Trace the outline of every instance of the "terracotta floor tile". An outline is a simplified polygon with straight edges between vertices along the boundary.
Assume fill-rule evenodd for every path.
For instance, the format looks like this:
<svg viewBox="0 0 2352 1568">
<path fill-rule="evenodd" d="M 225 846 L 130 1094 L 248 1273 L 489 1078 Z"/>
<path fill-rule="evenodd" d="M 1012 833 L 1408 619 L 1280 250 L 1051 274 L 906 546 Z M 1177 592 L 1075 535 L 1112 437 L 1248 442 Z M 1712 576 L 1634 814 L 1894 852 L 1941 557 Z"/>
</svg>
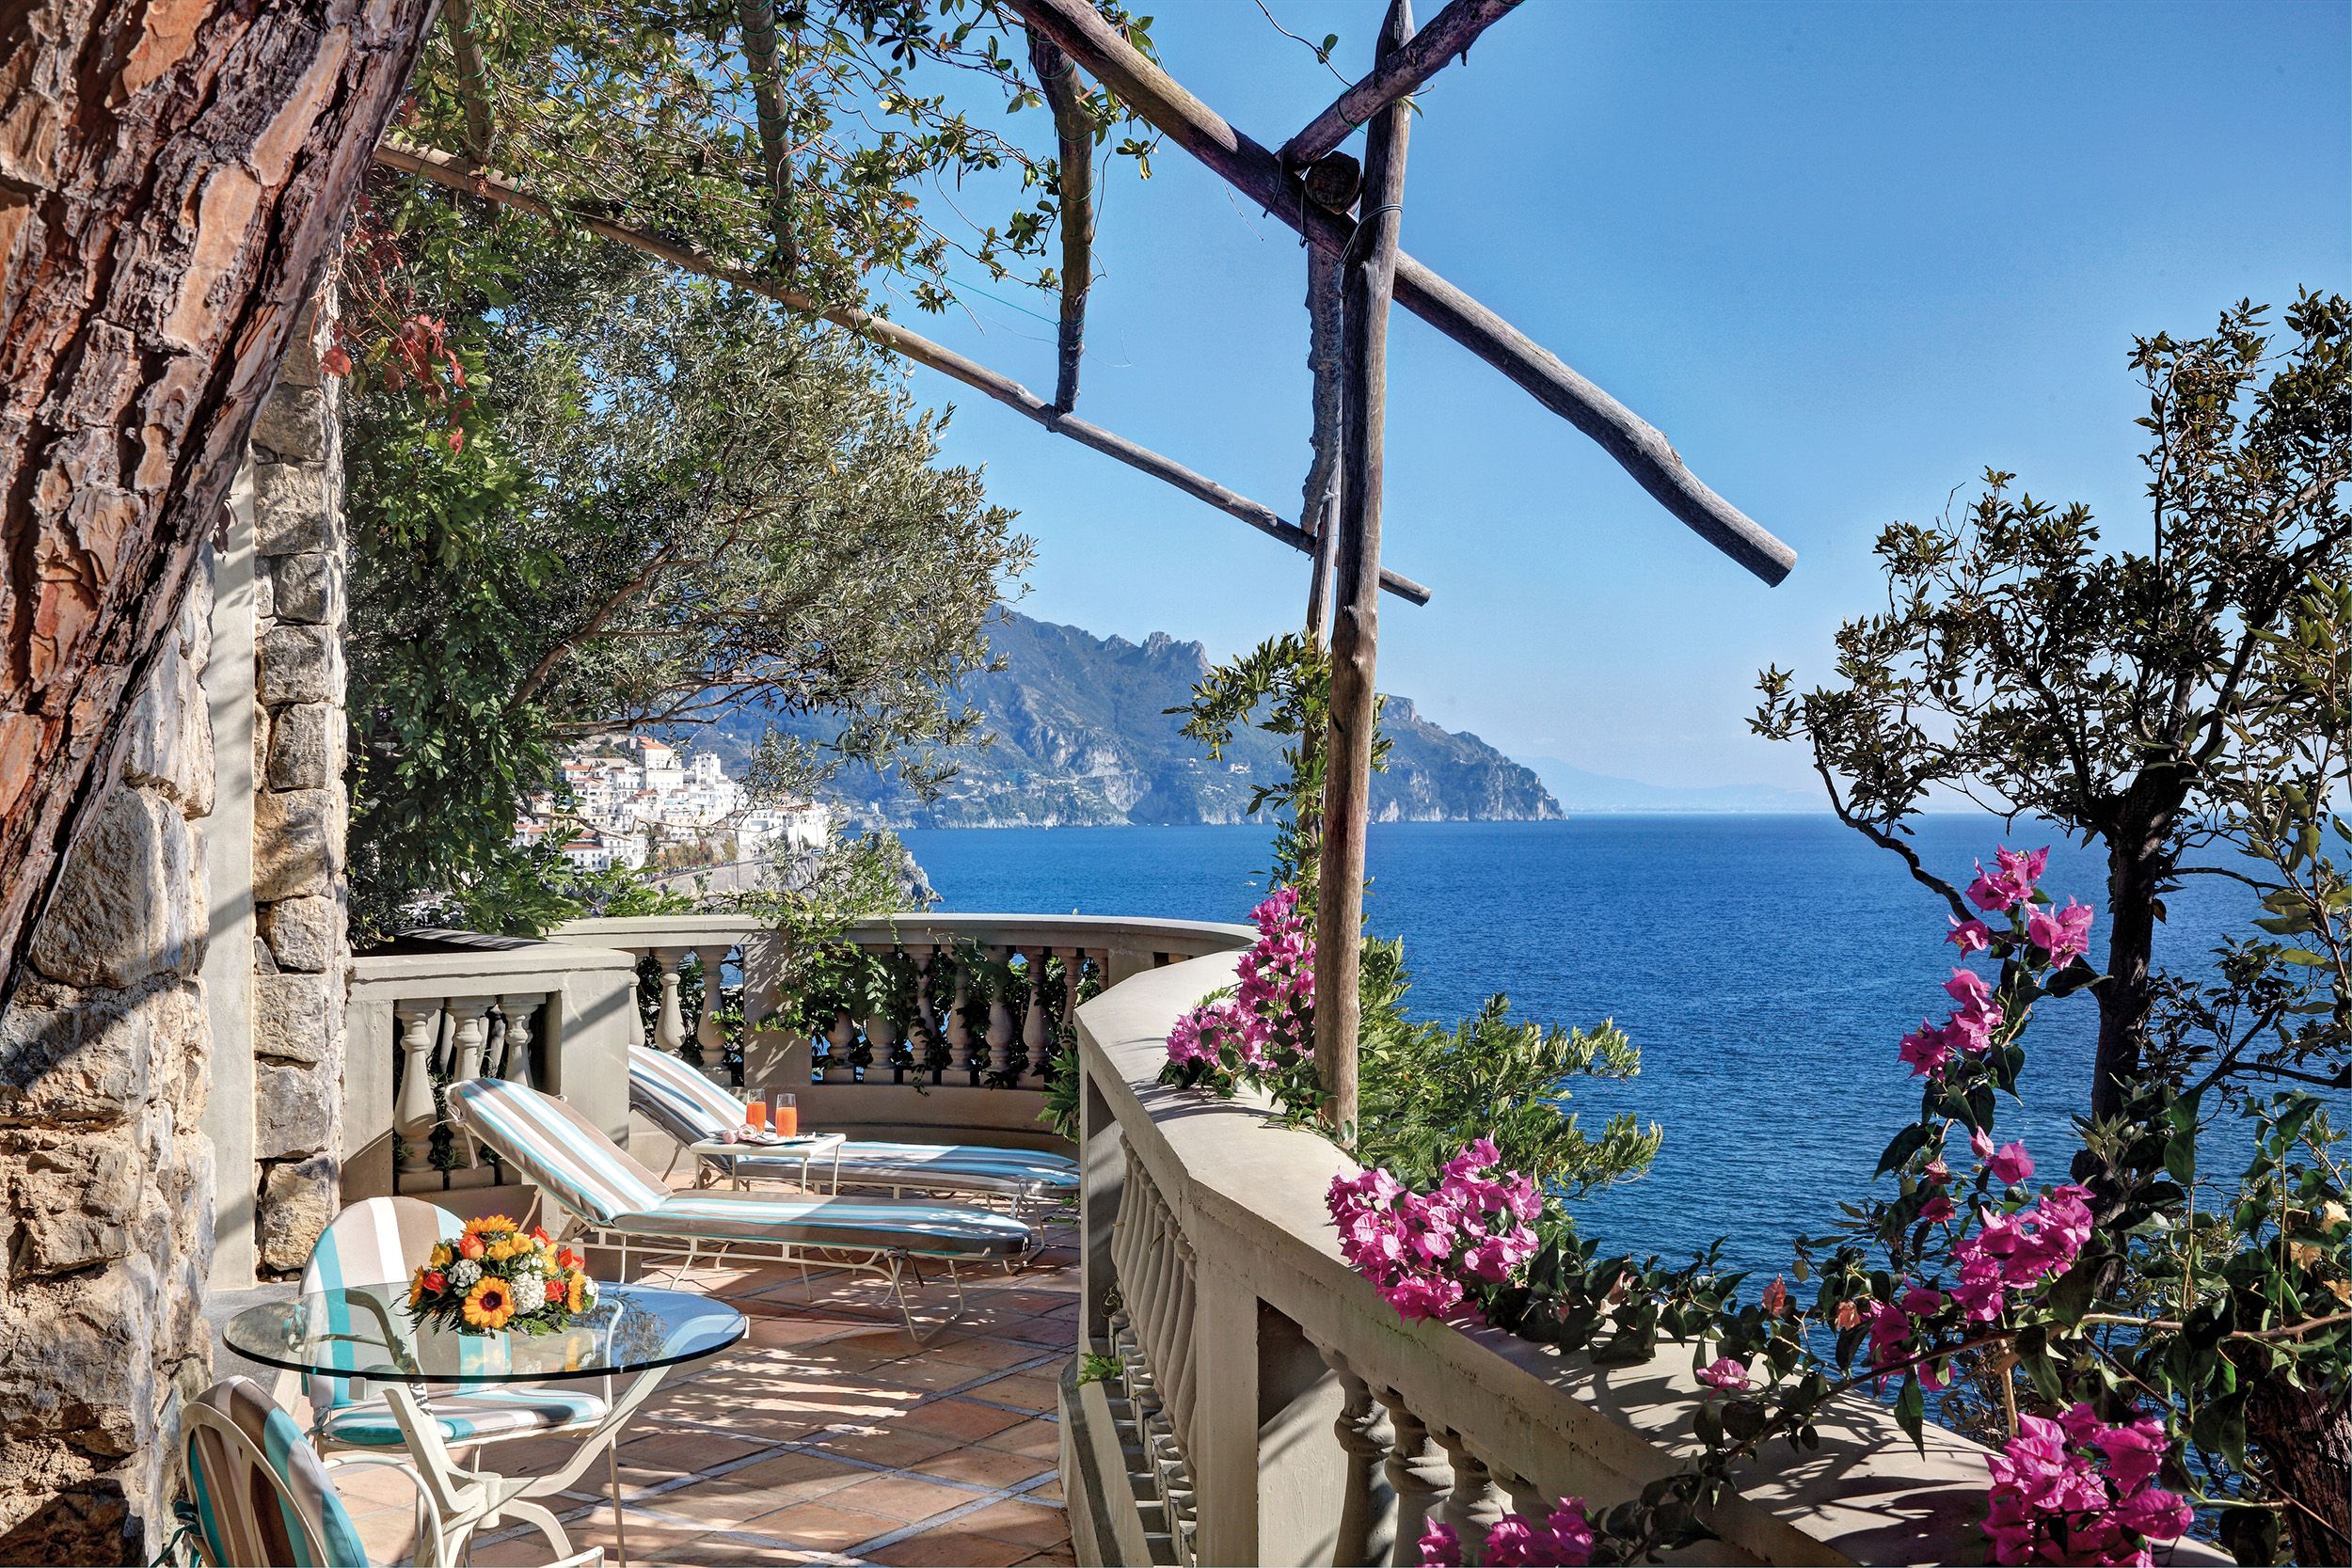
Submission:
<svg viewBox="0 0 2352 1568">
<path fill-rule="evenodd" d="M 980 1446 L 1005 1451 L 1051 1459 L 1058 1455 L 1060 1436 L 1058 1423 L 1036 1418 L 980 1440 Z"/>
<path fill-rule="evenodd" d="M 834 1508 L 822 1501 L 797 1504 L 758 1518 L 743 1528 L 754 1532 L 807 1547 L 837 1552 L 901 1528 L 903 1522 L 874 1514 Z"/>
<path fill-rule="evenodd" d="M 925 1520 L 974 1501 L 973 1494 L 962 1488 L 942 1485 L 914 1475 L 886 1472 L 863 1480 L 825 1497 L 828 1506 L 878 1513 L 907 1522 Z"/>
<path fill-rule="evenodd" d="M 1031 1372 L 1012 1374 L 963 1390 L 969 1398 L 1042 1413 L 1055 1409 L 1057 1402 L 1057 1384 L 1054 1379 Z"/>
<path fill-rule="evenodd" d="M 930 1391 L 958 1386 L 983 1373 L 984 1370 L 944 1359 L 910 1358 L 876 1367 L 868 1375 L 886 1386 Z"/>
<path fill-rule="evenodd" d="M 920 1474 L 993 1489 L 1011 1489 L 1055 1469 L 1057 1454 L 1031 1455 L 973 1446 L 958 1446 L 909 1466 Z"/>
<path fill-rule="evenodd" d="M 1075 1562 L 1074 1555 L 1066 1543 L 1061 1546 L 1039 1554 L 1024 1560 L 1019 1568 L 1074 1568 Z"/>
<path fill-rule="evenodd" d="M 897 1568 L 1009 1568 L 1033 1553 L 1032 1546 L 949 1530 L 921 1534 L 869 1553 L 866 1560 Z"/>
<path fill-rule="evenodd" d="M 648 1476 L 666 1477 L 697 1473 L 732 1461 L 748 1457 L 771 1445 L 703 1432 L 658 1433 L 623 1441 L 617 1452 L 624 1481 L 642 1481 Z"/>
<path fill-rule="evenodd" d="M 1029 1544 L 1033 1548 L 1050 1548 L 1069 1542 L 1068 1517 L 1059 1508 L 1009 1499 L 958 1518 L 952 1528 L 993 1538 Z"/>
<path fill-rule="evenodd" d="M 961 1440 L 978 1439 L 1019 1424 L 1022 1418 L 1010 1412 L 953 1398 L 932 1401 L 911 1409 L 898 1421 L 905 1429 L 937 1433 Z"/>
<path fill-rule="evenodd" d="M 1032 1359 L 1040 1354 L 1034 1345 L 1015 1343 L 993 1338 L 968 1337 L 951 1342 L 936 1343 L 926 1347 L 926 1354 L 974 1369 L 975 1372 L 985 1370 L 998 1370 Z"/>
<path fill-rule="evenodd" d="M 695 1484 L 669 1495 L 675 1498 L 707 1490 L 769 1496 L 772 1500 L 766 1505 L 769 1512 L 787 1503 L 803 1501 L 863 1480 L 874 1472 L 812 1453 L 789 1451 L 698 1481 Z M 678 1511 L 674 1503 L 662 1503 L 663 1507 Z"/>
<path fill-rule="evenodd" d="M 892 1427 L 882 1429 L 823 1434 L 810 1440 L 814 1448 L 897 1468 L 907 1467 L 960 1445 L 958 1438 Z"/>
<path fill-rule="evenodd" d="M 1023 1496 L 1052 1503 L 1058 1508 L 1064 1500 L 1059 1479 L 1057 1479 L 1043 1485 L 1025 1491 Z"/>
</svg>

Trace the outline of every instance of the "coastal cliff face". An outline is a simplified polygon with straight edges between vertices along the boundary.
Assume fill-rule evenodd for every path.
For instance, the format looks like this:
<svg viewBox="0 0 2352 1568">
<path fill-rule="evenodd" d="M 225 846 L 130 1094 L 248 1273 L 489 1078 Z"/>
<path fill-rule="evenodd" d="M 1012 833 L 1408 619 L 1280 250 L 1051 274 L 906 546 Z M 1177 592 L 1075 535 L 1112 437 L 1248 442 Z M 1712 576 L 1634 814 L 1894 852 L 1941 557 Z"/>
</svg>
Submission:
<svg viewBox="0 0 2352 1568">
<path fill-rule="evenodd" d="M 1154 634 L 1140 644 L 1010 614 L 989 634 L 1007 669 L 965 681 L 961 694 L 980 711 L 993 742 L 948 752 L 959 771 L 934 801 L 923 801 L 893 781 L 854 770 L 836 779 L 833 793 L 857 821 L 895 827 L 977 827 L 1232 823 L 1244 821 L 1254 788 L 1280 775 L 1280 746 L 1255 730 L 1242 734 L 1221 761 L 1211 762 L 1168 710 L 1183 705 L 1211 666 L 1202 644 Z M 1470 735 L 1451 733 L 1419 716 L 1409 700 L 1391 698 L 1384 721 L 1393 743 L 1389 769 L 1373 780 L 1371 809 L 1376 820 L 1519 820 L 1558 818 L 1561 809 L 1533 772 Z M 726 751 L 755 742 L 765 717 L 746 714 L 700 742 Z"/>
</svg>

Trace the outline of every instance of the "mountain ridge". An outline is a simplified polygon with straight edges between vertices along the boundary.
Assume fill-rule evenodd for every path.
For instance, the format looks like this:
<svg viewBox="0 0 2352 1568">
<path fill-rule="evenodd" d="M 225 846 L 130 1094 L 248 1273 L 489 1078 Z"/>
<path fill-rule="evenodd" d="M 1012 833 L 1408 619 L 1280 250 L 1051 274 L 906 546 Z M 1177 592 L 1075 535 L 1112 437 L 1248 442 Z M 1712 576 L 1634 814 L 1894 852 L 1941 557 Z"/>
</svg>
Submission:
<svg viewBox="0 0 2352 1568">
<path fill-rule="evenodd" d="M 1165 711 L 1184 705 L 1212 664 L 1203 644 L 1155 631 L 1139 643 L 1005 611 L 989 635 L 1006 669 L 966 677 L 957 694 L 979 710 L 991 745 L 955 748 L 942 754 L 959 770 L 929 802 L 893 778 L 849 768 L 826 791 L 861 827 L 986 827 L 1229 823 L 1246 821 L 1252 789 L 1280 776 L 1280 740 L 1255 729 L 1239 731 L 1220 762 L 1181 731 L 1182 716 Z M 1550 820 L 1565 814 L 1534 772 L 1470 734 L 1451 732 L 1422 717 L 1408 697 L 1390 696 L 1383 721 L 1391 741 L 1390 768 L 1372 779 L 1371 805 L 1374 820 Z M 771 721 L 765 712 L 735 710 L 696 741 L 732 761 L 749 752 Z M 805 737 L 823 738 L 821 726 L 787 719 L 782 727 Z"/>
</svg>

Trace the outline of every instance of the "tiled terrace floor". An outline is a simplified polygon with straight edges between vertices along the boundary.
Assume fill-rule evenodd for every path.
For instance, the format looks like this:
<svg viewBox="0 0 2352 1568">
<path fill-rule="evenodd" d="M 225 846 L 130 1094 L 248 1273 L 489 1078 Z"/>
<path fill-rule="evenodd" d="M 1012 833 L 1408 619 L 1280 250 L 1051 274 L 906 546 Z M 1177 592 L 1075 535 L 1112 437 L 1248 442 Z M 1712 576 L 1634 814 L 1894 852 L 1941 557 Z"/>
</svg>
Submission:
<svg viewBox="0 0 2352 1568">
<path fill-rule="evenodd" d="M 1041 1257 L 1022 1273 L 966 1279 L 966 1309 L 956 1324 L 918 1348 L 909 1340 L 882 1285 L 871 1277 L 816 1272 L 813 1304 L 796 1270 L 699 1270 L 679 1282 L 731 1301 L 753 1320 L 748 1338 L 729 1353 L 675 1371 L 624 1432 L 618 1460 L 630 1564 L 852 1563 L 962 1565 L 966 1568 L 1073 1562 L 1057 1472 L 1056 1381 L 1076 1343 L 1077 1279 L 1072 1232 L 1058 1228 Z M 411 1489 L 396 1472 L 361 1470 L 338 1477 L 376 1561 L 409 1561 Z M 612 1508 L 599 1464 L 555 1505 L 576 1546 L 601 1545 L 614 1561 Z M 470 1560 L 482 1565 L 546 1563 L 548 1546 L 535 1530 L 507 1528 L 479 1537 Z M 548 1444 L 506 1446 L 489 1462 L 507 1474 L 548 1467 L 559 1453 Z M 918 1296 L 918 1313 L 948 1300 L 937 1283 Z"/>
</svg>

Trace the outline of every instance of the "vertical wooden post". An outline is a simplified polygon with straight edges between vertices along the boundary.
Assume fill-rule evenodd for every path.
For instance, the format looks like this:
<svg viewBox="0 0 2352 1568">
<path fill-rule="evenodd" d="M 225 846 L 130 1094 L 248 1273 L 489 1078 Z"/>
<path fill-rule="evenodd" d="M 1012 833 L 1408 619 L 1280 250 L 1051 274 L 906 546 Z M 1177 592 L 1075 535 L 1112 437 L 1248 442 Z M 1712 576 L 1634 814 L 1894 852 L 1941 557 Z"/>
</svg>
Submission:
<svg viewBox="0 0 2352 1568">
<path fill-rule="evenodd" d="M 1336 500 L 1342 441 L 1341 351 L 1342 313 L 1340 265 L 1336 258 L 1309 245 L 1307 296 L 1311 328 L 1308 362 L 1312 377 L 1311 459 L 1302 494 L 1300 525 L 1315 536 L 1306 623 L 1309 639 L 1317 648 L 1326 645 L 1336 534 Z"/>
<path fill-rule="evenodd" d="M 1333 586 L 1338 596 L 1331 631 L 1332 678 L 1317 907 L 1316 1056 L 1327 1121 L 1336 1129 L 1352 1125 L 1358 1115 L 1357 1050 L 1360 1018 L 1359 977 L 1370 765 L 1375 718 L 1375 670 L 1387 323 L 1398 252 L 1409 105 L 1402 100 L 1382 111 L 1370 125 L 1359 223 L 1343 261 L 1343 483 L 1337 517 Z M 1409 0 L 1392 0 L 1379 36 L 1376 60 L 1409 41 L 1413 29 Z"/>
</svg>

